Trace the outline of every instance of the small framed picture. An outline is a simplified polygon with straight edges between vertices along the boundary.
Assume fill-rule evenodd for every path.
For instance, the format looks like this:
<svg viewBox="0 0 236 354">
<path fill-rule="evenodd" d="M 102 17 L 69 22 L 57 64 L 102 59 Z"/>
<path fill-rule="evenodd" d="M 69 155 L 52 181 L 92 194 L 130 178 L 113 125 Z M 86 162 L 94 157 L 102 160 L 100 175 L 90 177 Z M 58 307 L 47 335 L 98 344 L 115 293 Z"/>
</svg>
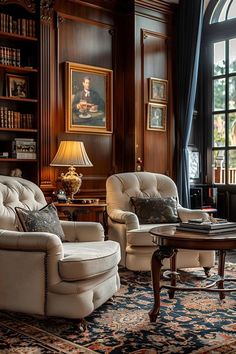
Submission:
<svg viewBox="0 0 236 354">
<path fill-rule="evenodd" d="M 189 173 L 190 181 L 192 181 L 200 178 L 200 154 L 198 150 L 193 149 L 189 149 Z"/>
<path fill-rule="evenodd" d="M 150 78 L 149 81 L 149 101 L 152 102 L 167 102 L 168 86 L 168 82 L 169 81 L 156 78 Z"/>
<path fill-rule="evenodd" d="M 10 74 L 6 74 L 6 93 L 9 97 L 28 98 L 29 96 L 29 92 L 28 77 L 24 76 Z"/>
<path fill-rule="evenodd" d="M 167 110 L 167 105 L 161 104 L 148 103 L 147 125 L 147 130 L 166 131 Z"/>
</svg>

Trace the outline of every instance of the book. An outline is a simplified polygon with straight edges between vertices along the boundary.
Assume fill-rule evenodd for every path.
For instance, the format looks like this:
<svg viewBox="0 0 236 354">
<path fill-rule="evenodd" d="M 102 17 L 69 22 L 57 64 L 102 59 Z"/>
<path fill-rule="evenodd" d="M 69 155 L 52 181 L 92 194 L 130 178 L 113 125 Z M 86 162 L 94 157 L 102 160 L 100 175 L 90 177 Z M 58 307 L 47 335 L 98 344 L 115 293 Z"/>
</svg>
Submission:
<svg viewBox="0 0 236 354">
<path fill-rule="evenodd" d="M 9 153 L 7 152 L 0 152 L 0 158 L 8 158 L 9 157 Z"/>
<path fill-rule="evenodd" d="M 204 224 L 208 223 L 206 224 L 213 223 L 223 223 L 228 222 L 227 219 L 218 218 L 214 218 L 214 221 L 210 220 L 211 221 L 205 221 L 204 219 L 200 218 L 196 218 L 194 219 L 189 219 L 187 223 L 192 223 L 203 224 L 204 222 Z"/>
<path fill-rule="evenodd" d="M 36 159 L 36 157 L 37 157 L 35 152 L 16 152 L 14 156 L 17 159 Z"/>
<path fill-rule="evenodd" d="M 222 230 L 232 228 L 236 228 L 236 222 L 228 222 L 227 220 L 223 222 L 206 222 L 198 223 L 187 221 L 189 222 L 181 222 L 179 225 L 179 227 L 186 229 L 190 229 L 189 228 L 196 230 L 204 230 L 208 231 L 213 230 Z"/>
<path fill-rule="evenodd" d="M 194 228 L 189 226 L 189 227 L 176 226 L 176 230 L 179 231 L 190 232 L 201 233 L 211 235 L 223 233 L 231 233 L 236 232 L 236 226 L 232 227 L 227 227 L 216 229 L 208 229 Z"/>
<path fill-rule="evenodd" d="M 30 142 L 34 142 L 36 140 L 33 138 L 17 138 L 19 137 L 13 139 L 16 141 Z"/>
</svg>

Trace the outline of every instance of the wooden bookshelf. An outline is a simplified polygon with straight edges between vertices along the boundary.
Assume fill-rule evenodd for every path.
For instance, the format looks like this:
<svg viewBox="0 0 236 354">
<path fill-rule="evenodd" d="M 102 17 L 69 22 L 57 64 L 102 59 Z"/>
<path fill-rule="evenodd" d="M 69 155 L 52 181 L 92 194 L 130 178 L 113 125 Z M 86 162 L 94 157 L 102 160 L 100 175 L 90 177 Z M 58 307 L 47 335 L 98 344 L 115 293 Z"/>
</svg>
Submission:
<svg viewBox="0 0 236 354">
<path fill-rule="evenodd" d="M 38 184 L 38 158 L 34 159 L 29 159 L 15 158 L 15 153 L 14 142 L 18 139 L 29 141 L 31 140 L 36 142 L 36 154 L 39 150 L 38 146 L 39 128 L 39 91 L 38 87 L 39 83 L 39 42 L 38 38 L 39 32 L 39 3 L 33 0 L 27 0 L 30 4 L 29 9 L 25 5 L 25 0 L 4 0 L 4 2 L 0 2 L 0 80 L 3 80 L 0 84 L 0 152 L 8 152 L 8 158 L 0 157 L 0 174 L 5 174 L 10 175 L 12 169 L 19 168 L 22 170 L 22 177 L 29 179 Z"/>
</svg>

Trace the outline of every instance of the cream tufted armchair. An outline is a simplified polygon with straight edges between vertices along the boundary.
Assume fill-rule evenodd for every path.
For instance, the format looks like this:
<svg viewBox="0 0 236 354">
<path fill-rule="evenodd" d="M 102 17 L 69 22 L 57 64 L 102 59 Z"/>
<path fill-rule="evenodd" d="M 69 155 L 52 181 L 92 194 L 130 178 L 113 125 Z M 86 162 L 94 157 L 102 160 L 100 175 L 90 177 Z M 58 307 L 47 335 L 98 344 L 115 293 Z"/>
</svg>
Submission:
<svg viewBox="0 0 236 354">
<path fill-rule="evenodd" d="M 15 223 L 15 207 L 28 208 L 32 210 L 38 210 L 47 204 L 41 189 L 33 183 L 21 178 L 4 176 L 0 176 L 0 310 L 8 310 L 32 314 L 73 318 L 82 318 L 88 315 L 107 300 L 118 290 L 120 285 L 118 271 L 118 264 L 120 260 L 120 248 L 118 242 L 104 241 L 104 232 L 101 224 L 93 222 L 82 222 L 60 221 L 65 235 L 64 243 L 55 234 L 44 232 L 18 232 Z"/>
<path fill-rule="evenodd" d="M 108 239 L 118 241 L 121 247 L 121 264 L 130 270 L 139 271 L 146 271 L 150 269 L 151 256 L 156 248 L 152 242 L 152 237 L 149 233 L 149 230 L 158 224 L 140 224 L 131 202 L 131 197 L 159 197 L 163 198 L 172 197 L 178 198 L 177 188 L 173 180 L 164 175 L 150 172 L 128 172 L 126 173 L 114 174 L 107 179 L 106 185 L 108 224 Z M 208 273 L 209 269 L 214 266 L 215 260 L 215 254 L 213 251 L 183 250 L 179 250 L 177 257 L 177 268 L 204 267 L 206 273 Z M 191 218 L 199 218 L 208 215 L 200 210 L 192 210 L 183 208 L 178 203 L 177 208 L 178 215 L 181 221 L 186 221 Z M 170 267 L 170 260 L 165 259 L 163 265 L 164 270 Z"/>
</svg>

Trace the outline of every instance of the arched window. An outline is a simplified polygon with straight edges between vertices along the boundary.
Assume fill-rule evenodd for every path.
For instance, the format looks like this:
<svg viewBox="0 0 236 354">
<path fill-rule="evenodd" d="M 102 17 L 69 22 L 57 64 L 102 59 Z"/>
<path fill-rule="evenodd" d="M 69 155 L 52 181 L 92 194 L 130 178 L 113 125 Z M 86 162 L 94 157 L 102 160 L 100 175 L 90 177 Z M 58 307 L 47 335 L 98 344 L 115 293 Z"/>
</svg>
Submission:
<svg viewBox="0 0 236 354">
<path fill-rule="evenodd" d="M 210 21 L 211 24 L 219 22 L 226 21 L 230 19 L 236 18 L 236 0 L 221 0 L 220 2 L 219 0 L 213 11 Z"/>
<path fill-rule="evenodd" d="M 212 170 L 207 172 L 211 177 L 213 183 L 226 184 L 236 184 L 236 0 L 212 0 L 209 5 L 206 15 L 206 19 L 204 36 L 205 40 L 205 49 L 206 77 L 210 78 L 207 81 L 209 84 L 207 88 L 209 93 L 206 100 L 209 120 L 211 121 L 211 130 L 212 132 L 211 139 L 208 139 L 208 147 L 212 152 L 208 162 L 208 166 L 212 166 Z"/>
</svg>

